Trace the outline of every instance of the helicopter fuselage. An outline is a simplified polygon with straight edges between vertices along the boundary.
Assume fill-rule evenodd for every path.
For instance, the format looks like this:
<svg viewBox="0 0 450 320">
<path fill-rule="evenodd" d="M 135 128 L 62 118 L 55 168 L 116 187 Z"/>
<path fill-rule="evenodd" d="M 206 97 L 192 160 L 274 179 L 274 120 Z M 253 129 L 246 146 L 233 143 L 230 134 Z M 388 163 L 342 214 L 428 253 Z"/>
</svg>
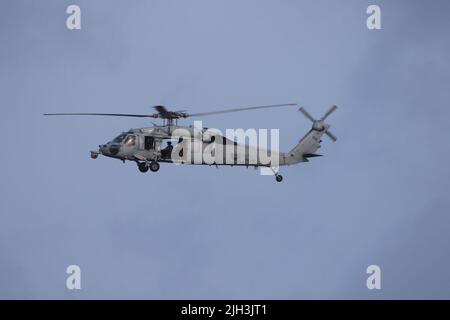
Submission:
<svg viewBox="0 0 450 320">
<path fill-rule="evenodd" d="M 99 154 L 124 161 L 147 162 L 155 161 L 185 164 L 208 165 L 226 165 L 263 166 L 284 165 L 284 154 L 244 144 L 240 144 L 222 135 L 207 128 L 173 126 L 157 126 L 135 129 L 124 132 L 111 141 L 99 146 L 99 150 L 91 151 L 92 158 L 97 158 Z M 263 152 L 269 155 L 273 161 L 263 161 L 257 155 Z M 164 141 L 168 143 L 164 147 Z M 252 157 L 253 153 L 257 157 Z"/>
</svg>

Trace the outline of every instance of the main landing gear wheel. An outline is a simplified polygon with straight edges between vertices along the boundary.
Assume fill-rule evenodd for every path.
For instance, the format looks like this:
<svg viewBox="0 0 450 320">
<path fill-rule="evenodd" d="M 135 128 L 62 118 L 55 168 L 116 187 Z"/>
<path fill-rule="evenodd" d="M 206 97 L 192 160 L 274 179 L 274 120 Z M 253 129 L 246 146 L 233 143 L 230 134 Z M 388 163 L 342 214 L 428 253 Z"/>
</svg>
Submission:
<svg viewBox="0 0 450 320">
<path fill-rule="evenodd" d="M 275 177 L 277 182 L 281 182 L 283 180 L 283 176 L 281 175 L 276 175 L 276 177 Z"/>
<path fill-rule="evenodd" d="M 153 172 L 155 172 L 159 170 L 160 166 L 158 162 L 154 161 L 153 160 L 150 164 L 150 170 Z"/>
<path fill-rule="evenodd" d="M 140 162 L 138 165 L 138 167 L 139 171 L 143 173 L 147 172 L 149 168 L 146 162 Z"/>
</svg>

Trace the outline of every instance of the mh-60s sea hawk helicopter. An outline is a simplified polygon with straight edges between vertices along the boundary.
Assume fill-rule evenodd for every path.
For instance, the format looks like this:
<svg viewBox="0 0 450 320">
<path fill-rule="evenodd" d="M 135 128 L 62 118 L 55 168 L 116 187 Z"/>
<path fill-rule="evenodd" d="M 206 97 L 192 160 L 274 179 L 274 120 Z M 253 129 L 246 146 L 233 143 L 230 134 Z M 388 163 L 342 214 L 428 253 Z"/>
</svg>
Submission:
<svg viewBox="0 0 450 320">
<path fill-rule="evenodd" d="M 210 112 L 188 114 L 184 111 L 171 111 L 160 105 L 154 107 L 157 113 L 149 114 L 87 113 L 48 113 L 43 115 L 111 116 L 124 117 L 154 118 L 163 120 L 163 124 L 149 127 L 134 129 L 122 133 L 111 141 L 99 146 L 99 149 L 90 151 L 94 160 L 100 155 L 125 161 L 127 160 L 136 162 L 140 171 L 145 172 L 150 171 L 155 172 L 160 169 L 159 162 L 186 164 L 209 165 L 249 166 L 270 168 L 275 176 L 276 181 L 280 182 L 284 179 L 278 172 L 278 166 L 290 165 L 308 161 L 309 158 L 321 156 L 315 153 L 320 147 L 322 134 L 326 134 L 332 141 L 338 140 L 329 130 L 329 125 L 325 123 L 325 119 L 338 108 L 334 105 L 319 119 L 313 118 L 303 107 L 299 108 L 300 112 L 313 123 L 312 128 L 289 152 L 281 152 L 268 150 L 242 143 L 238 143 L 218 133 L 207 128 L 196 128 L 192 126 L 178 126 L 178 120 L 187 118 L 251 110 L 282 107 L 297 106 L 296 103 L 271 105 L 229 109 Z M 195 152 L 214 154 L 212 160 L 206 161 L 202 158 L 198 161 Z M 262 151 L 271 154 L 269 161 L 262 161 Z M 191 148 L 194 143 L 200 143 L 200 149 Z M 163 141 L 167 141 L 167 146 L 162 149 Z M 172 145 L 172 139 L 177 141 L 176 147 Z M 258 155 L 255 157 L 248 156 L 253 153 Z"/>
</svg>

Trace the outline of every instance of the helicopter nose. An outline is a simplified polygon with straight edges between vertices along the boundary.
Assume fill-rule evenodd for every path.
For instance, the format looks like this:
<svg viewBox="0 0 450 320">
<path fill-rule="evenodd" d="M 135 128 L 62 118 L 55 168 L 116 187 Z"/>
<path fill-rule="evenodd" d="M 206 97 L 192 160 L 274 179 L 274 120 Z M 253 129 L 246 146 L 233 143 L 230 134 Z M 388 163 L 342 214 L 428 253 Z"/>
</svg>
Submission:
<svg viewBox="0 0 450 320">
<path fill-rule="evenodd" d="M 105 144 L 103 145 L 99 145 L 99 151 L 103 154 L 105 154 L 107 150 L 107 145 Z"/>
<path fill-rule="evenodd" d="M 119 145 L 114 144 L 110 145 L 108 149 L 107 149 L 109 154 L 113 155 L 113 156 L 118 154 L 120 149 L 120 145 Z"/>
</svg>

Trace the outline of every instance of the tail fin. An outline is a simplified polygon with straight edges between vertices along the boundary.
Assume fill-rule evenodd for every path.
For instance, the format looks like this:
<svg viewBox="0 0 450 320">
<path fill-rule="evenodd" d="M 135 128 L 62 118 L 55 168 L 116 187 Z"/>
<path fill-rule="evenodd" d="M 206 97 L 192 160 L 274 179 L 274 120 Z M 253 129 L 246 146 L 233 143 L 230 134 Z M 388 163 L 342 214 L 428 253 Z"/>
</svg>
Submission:
<svg viewBox="0 0 450 320">
<path fill-rule="evenodd" d="M 329 131 L 330 126 L 324 122 L 327 117 L 337 109 L 337 106 L 333 106 L 318 120 L 315 119 L 302 107 L 298 110 L 304 114 L 313 124 L 311 129 L 299 142 L 293 149 L 286 154 L 285 160 L 286 164 L 292 164 L 300 162 L 307 162 L 308 158 L 322 156 L 315 152 L 321 147 L 320 143 L 322 142 L 321 138 L 325 133 L 331 140 L 335 141 L 337 140 L 336 136 Z"/>
</svg>

